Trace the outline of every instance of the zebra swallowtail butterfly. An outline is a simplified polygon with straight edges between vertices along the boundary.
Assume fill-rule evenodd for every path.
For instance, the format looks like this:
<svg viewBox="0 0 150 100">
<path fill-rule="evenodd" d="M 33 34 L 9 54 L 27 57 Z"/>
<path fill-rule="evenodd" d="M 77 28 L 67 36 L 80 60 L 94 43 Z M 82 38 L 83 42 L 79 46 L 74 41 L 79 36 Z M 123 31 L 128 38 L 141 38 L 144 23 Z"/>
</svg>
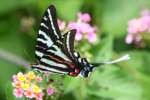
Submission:
<svg viewBox="0 0 150 100">
<path fill-rule="evenodd" d="M 128 55 L 113 61 L 100 63 L 89 63 L 86 58 L 81 58 L 79 52 L 76 52 L 74 48 L 74 42 L 75 38 L 76 30 L 71 30 L 66 33 L 67 34 L 62 35 L 60 31 L 57 23 L 56 10 L 54 6 L 52 5 L 48 7 L 48 8 L 45 12 L 42 18 L 42 20 L 39 28 L 37 40 L 36 49 L 35 53 L 37 58 L 37 64 L 33 64 L 32 67 L 40 71 L 56 73 L 61 74 L 67 74 L 71 76 L 77 76 L 79 75 L 83 77 L 88 77 L 90 72 L 92 72 L 95 67 L 105 64 L 110 64 L 115 63 L 119 61 L 126 60 L 129 58 Z"/>
</svg>

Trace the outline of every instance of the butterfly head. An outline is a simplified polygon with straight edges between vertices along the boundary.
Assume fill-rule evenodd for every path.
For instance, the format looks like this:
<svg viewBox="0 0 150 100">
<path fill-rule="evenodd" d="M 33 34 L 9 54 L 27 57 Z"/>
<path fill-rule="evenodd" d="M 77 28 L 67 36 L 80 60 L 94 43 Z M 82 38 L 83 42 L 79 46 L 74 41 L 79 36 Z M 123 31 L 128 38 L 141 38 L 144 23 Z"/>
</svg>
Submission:
<svg viewBox="0 0 150 100">
<path fill-rule="evenodd" d="M 89 76 L 92 71 L 93 71 L 94 67 L 93 65 L 88 62 L 85 58 L 82 58 L 81 62 L 82 68 L 79 74 L 79 76 L 84 77 L 84 78 Z"/>
</svg>

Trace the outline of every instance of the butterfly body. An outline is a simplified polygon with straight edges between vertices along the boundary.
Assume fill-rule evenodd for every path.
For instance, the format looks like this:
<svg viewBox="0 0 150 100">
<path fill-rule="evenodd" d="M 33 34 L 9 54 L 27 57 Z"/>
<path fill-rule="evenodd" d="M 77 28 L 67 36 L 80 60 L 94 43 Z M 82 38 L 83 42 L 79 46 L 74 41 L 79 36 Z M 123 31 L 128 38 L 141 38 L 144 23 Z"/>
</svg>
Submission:
<svg viewBox="0 0 150 100">
<path fill-rule="evenodd" d="M 85 58 L 81 58 L 79 53 L 75 51 L 74 46 L 74 42 L 75 38 L 76 30 L 71 30 L 66 33 L 63 36 L 61 33 L 58 26 L 57 21 L 56 14 L 56 10 L 54 6 L 52 4 L 45 12 L 42 18 L 42 20 L 39 29 L 37 39 L 36 50 L 35 52 L 37 60 L 37 63 L 32 65 L 32 68 L 36 69 L 40 71 L 55 73 L 62 74 L 66 74 L 72 76 L 76 76 L 80 75 L 82 77 L 88 77 L 90 72 L 92 72 L 94 67 L 95 67 L 101 64 L 102 63 L 93 64 L 89 63 Z"/>
</svg>

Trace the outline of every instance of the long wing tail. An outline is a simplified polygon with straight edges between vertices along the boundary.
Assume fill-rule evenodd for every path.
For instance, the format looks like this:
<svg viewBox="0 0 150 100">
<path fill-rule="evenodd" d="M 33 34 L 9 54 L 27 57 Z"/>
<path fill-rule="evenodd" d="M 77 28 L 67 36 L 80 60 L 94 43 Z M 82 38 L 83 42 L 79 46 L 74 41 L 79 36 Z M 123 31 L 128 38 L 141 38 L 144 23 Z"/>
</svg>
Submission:
<svg viewBox="0 0 150 100">
<path fill-rule="evenodd" d="M 100 63 L 93 63 L 91 64 L 95 66 L 93 67 L 97 67 L 101 65 L 109 64 L 113 64 L 123 61 L 129 60 L 130 58 L 131 57 L 127 54 L 128 55 L 125 55 L 117 59 L 112 61 L 108 61 Z"/>
</svg>

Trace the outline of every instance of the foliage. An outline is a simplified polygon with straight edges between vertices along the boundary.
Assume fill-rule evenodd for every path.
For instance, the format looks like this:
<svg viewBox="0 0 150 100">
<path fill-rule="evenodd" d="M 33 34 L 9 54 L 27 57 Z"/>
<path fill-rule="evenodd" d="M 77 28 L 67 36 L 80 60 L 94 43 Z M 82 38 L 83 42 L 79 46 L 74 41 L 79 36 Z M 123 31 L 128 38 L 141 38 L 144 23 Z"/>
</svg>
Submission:
<svg viewBox="0 0 150 100">
<path fill-rule="evenodd" d="M 150 9 L 150 0 L 91 0 L 39 0 L 3 0 L 0 4 L 0 49 L 8 51 L 18 56 L 20 56 L 28 60 L 31 62 L 35 62 L 34 55 L 34 49 L 36 37 L 41 17 L 45 9 L 51 4 L 56 5 L 58 16 L 61 19 L 65 21 L 70 21 L 75 20 L 78 12 L 84 12 L 92 14 L 92 25 L 96 25 L 98 29 L 97 33 L 97 42 L 93 44 L 86 41 L 76 42 L 76 49 L 81 52 L 82 56 L 88 57 L 90 61 L 95 62 L 100 62 L 105 61 L 116 58 L 124 54 L 130 54 L 131 60 L 113 65 L 102 66 L 94 71 L 89 78 L 85 79 L 77 77 L 64 76 L 54 75 L 52 76 L 55 82 L 54 88 L 61 88 L 59 94 L 54 95 L 53 100 L 57 99 L 60 100 L 118 100 L 150 100 L 150 66 L 150 57 L 149 46 L 142 48 L 138 48 L 132 44 L 129 45 L 125 43 L 125 37 L 127 33 L 127 24 L 129 20 L 139 17 L 140 13 L 143 8 L 147 8 Z M 13 89 L 10 81 L 12 77 L 12 75 L 17 73 L 20 71 L 25 71 L 25 69 L 20 66 L 16 65 L 4 60 L 0 60 L 0 64 L 1 68 L 0 73 L 0 100 L 17 100 L 12 94 Z M 145 44 L 150 46 L 150 40 L 146 38 Z M 28 25 L 24 24 L 24 19 L 30 23 Z"/>
</svg>

